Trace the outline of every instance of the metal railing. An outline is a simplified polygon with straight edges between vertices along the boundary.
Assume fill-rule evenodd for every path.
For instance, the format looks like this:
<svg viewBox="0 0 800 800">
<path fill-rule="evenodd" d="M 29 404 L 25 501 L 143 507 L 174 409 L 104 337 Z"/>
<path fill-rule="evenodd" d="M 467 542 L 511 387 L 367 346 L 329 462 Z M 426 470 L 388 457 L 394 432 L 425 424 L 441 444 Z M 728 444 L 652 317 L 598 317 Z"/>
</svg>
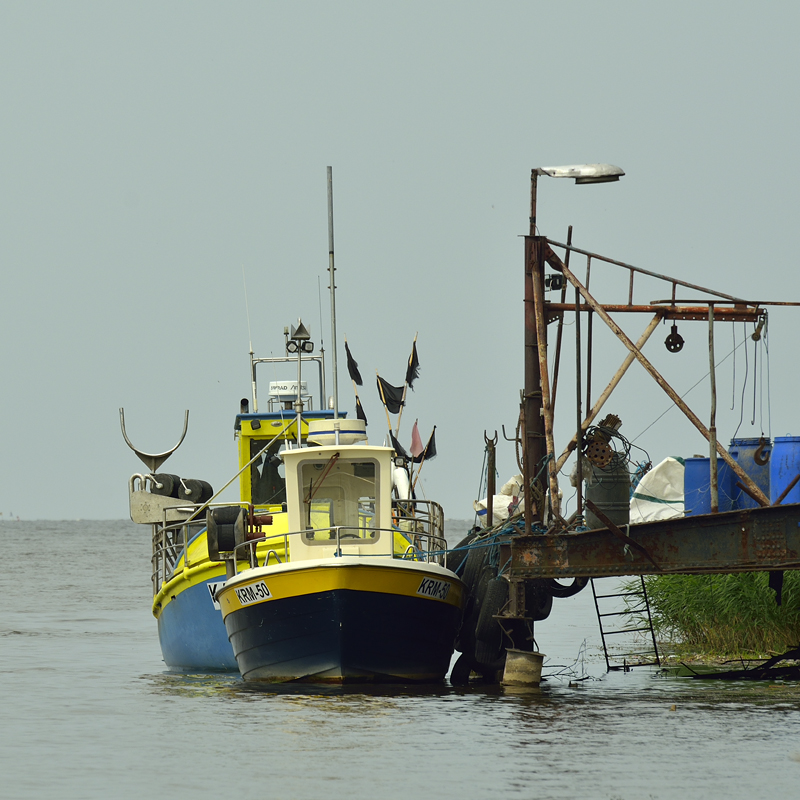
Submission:
<svg viewBox="0 0 800 800">
<path fill-rule="evenodd" d="M 440 505 L 428 500 L 396 501 L 403 504 L 403 513 L 394 514 L 394 527 L 386 528 L 341 525 L 260 536 L 237 545 L 226 560 L 231 566 L 234 576 L 239 562 L 247 561 L 252 569 L 268 566 L 271 555 L 279 564 L 283 563 L 276 550 L 271 548 L 263 556 L 263 563 L 259 563 L 257 549 L 259 544 L 278 540 L 283 542 L 284 559 L 286 559 L 291 543 L 290 538 L 312 534 L 316 537 L 328 535 L 326 544 L 334 546 L 336 557 L 347 555 L 346 546 L 359 543 L 376 541 L 381 534 L 387 534 L 392 537 L 392 554 L 380 554 L 388 558 L 433 563 L 447 566 L 447 542 L 442 534 L 444 527 L 444 514 Z M 409 542 L 402 552 L 395 552 L 394 538 L 398 533 Z"/>
<path fill-rule="evenodd" d="M 206 516 L 191 518 L 202 507 L 204 511 L 208 508 L 238 505 L 251 512 L 247 518 L 252 518 L 252 506 L 248 504 L 217 503 L 200 505 L 188 503 L 178 508 L 185 510 L 189 519 L 170 523 L 166 518 L 167 511 L 175 511 L 175 506 L 164 510 L 164 516 L 161 522 L 153 524 L 152 553 L 151 559 L 152 571 L 151 578 L 155 597 L 162 586 L 174 577 L 175 568 L 182 558 L 184 567 L 190 567 L 189 545 L 194 538 L 206 528 Z"/>
<path fill-rule="evenodd" d="M 442 507 L 437 503 L 430 500 L 393 500 L 392 505 L 392 511 L 393 523 L 401 532 L 422 534 L 439 538 L 444 540 L 444 513 Z"/>
<path fill-rule="evenodd" d="M 380 534 L 401 535 L 409 542 L 402 552 L 394 552 L 394 539 L 391 558 L 430 562 L 446 566 L 447 546 L 444 536 L 444 514 L 440 505 L 432 501 L 422 500 L 392 501 L 392 528 L 380 528 L 372 526 L 335 526 L 264 535 L 257 535 L 259 527 L 254 521 L 254 508 L 252 504 L 214 503 L 203 508 L 239 505 L 247 511 L 247 541 L 237 546 L 226 560 L 234 563 L 234 575 L 238 561 L 249 563 L 250 567 L 267 566 L 273 560 L 278 563 L 285 563 L 290 549 L 290 537 L 314 535 L 329 535 L 326 544 L 334 544 L 337 557 L 343 554 L 342 548 L 361 542 L 375 542 Z M 163 522 L 153 524 L 152 577 L 154 595 L 158 594 L 162 586 L 174 577 L 176 566 L 183 560 L 182 568 L 191 566 L 189 547 L 191 541 L 206 528 L 205 517 L 168 523 L 165 509 Z M 201 507 L 188 503 L 180 507 L 190 517 Z M 264 563 L 259 563 L 258 549 L 261 544 L 268 544 L 268 550 L 260 556 Z M 283 562 L 279 552 L 281 543 L 283 548 Z"/>
</svg>

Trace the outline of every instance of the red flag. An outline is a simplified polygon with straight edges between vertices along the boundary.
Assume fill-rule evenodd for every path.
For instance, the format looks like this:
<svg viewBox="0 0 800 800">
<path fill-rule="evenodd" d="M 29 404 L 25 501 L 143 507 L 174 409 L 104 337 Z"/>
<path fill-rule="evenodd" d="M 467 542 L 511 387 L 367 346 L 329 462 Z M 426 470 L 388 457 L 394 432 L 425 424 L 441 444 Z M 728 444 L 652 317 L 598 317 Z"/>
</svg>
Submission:
<svg viewBox="0 0 800 800">
<path fill-rule="evenodd" d="M 418 429 L 417 421 L 415 421 L 412 431 L 412 434 L 410 450 L 411 455 L 415 458 L 419 456 L 423 451 L 424 449 Z"/>
</svg>

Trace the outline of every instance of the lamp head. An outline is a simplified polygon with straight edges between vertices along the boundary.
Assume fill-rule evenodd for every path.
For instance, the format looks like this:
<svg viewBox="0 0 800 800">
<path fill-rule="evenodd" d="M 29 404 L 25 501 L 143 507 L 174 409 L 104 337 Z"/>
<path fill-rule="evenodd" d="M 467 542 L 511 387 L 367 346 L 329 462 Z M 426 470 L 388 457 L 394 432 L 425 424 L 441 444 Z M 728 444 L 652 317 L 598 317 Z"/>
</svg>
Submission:
<svg viewBox="0 0 800 800">
<path fill-rule="evenodd" d="M 607 164 L 590 164 L 586 165 L 574 165 L 555 167 L 540 167 L 533 170 L 536 175 L 546 175 L 557 178 L 574 178 L 577 184 L 602 183 L 616 181 L 625 174 L 623 170 L 613 165 Z"/>
</svg>

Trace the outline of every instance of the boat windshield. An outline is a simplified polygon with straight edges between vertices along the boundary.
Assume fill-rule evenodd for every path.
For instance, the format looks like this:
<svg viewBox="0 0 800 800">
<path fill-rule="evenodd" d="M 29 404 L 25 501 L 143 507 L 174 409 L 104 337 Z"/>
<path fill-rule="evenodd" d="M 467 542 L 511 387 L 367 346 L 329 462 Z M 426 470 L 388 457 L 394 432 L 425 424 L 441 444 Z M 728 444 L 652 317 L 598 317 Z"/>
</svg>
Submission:
<svg viewBox="0 0 800 800">
<path fill-rule="evenodd" d="M 255 460 L 250 469 L 251 473 L 251 494 L 252 502 L 256 505 L 280 504 L 286 501 L 286 493 L 285 480 L 282 474 L 283 467 L 277 454 L 282 442 L 275 440 L 270 445 L 270 440 L 264 439 L 251 439 L 250 444 L 250 457 L 254 458 L 258 452 L 262 453 L 261 457 Z"/>
<path fill-rule="evenodd" d="M 301 480 L 304 521 L 308 533 L 305 538 L 312 541 L 328 541 L 336 537 L 336 533 L 327 529 L 338 527 L 347 529 L 340 532 L 340 538 L 357 538 L 368 542 L 376 539 L 375 531 L 378 515 L 378 500 L 377 465 L 375 461 L 350 461 L 340 458 L 338 453 L 328 459 L 303 463 L 301 470 Z"/>
</svg>

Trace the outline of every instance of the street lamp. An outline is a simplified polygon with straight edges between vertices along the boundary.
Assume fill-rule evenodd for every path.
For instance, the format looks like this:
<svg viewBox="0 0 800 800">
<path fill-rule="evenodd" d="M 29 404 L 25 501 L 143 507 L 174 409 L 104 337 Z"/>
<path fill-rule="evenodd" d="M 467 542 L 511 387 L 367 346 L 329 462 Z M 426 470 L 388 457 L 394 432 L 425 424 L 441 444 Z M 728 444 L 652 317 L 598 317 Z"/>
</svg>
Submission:
<svg viewBox="0 0 800 800">
<path fill-rule="evenodd" d="M 531 202 L 530 235 L 535 237 L 536 213 L 536 200 L 538 176 L 545 175 L 556 178 L 574 178 L 576 184 L 606 183 L 616 181 L 625 174 L 621 168 L 608 164 L 588 164 L 586 165 L 572 165 L 556 167 L 540 167 L 532 169 L 531 182 Z"/>
<path fill-rule="evenodd" d="M 549 377 L 547 367 L 546 323 L 544 317 L 544 254 L 545 238 L 536 235 L 536 209 L 538 176 L 543 175 L 556 178 L 573 178 L 577 184 L 604 183 L 616 181 L 625 174 L 621 168 L 608 164 L 588 164 L 553 167 L 537 167 L 531 171 L 531 199 L 530 232 L 526 244 L 525 319 L 525 380 L 524 401 L 525 431 L 524 435 L 525 497 L 525 533 L 531 532 L 532 516 L 529 480 L 538 481 L 539 466 L 548 455 L 554 456 L 553 424 Z M 558 514 L 557 478 L 550 464 L 549 473 L 549 483 L 552 507 Z M 580 389 L 578 389 L 578 434 L 580 437 Z M 545 495 L 545 488 L 540 483 L 541 497 Z M 579 333 L 579 321 L 576 327 L 576 337 Z M 542 509 L 540 513 L 543 521 L 545 517 Z M 582 499 L 579 486 L 579 504 Z"/>
<path fill-rule="evenodd" d="M 590 164 L 588 165 L 574 165 L 558 167 L 540 167 L 533 170 L 537 175 L 546 175 L 553 177 L 574 178 L 577 184 L 586 183 L 599 183 L 616 181 L 625 174 L 623 170 L 613 165 L 607 164 Z"/>
</svg>

